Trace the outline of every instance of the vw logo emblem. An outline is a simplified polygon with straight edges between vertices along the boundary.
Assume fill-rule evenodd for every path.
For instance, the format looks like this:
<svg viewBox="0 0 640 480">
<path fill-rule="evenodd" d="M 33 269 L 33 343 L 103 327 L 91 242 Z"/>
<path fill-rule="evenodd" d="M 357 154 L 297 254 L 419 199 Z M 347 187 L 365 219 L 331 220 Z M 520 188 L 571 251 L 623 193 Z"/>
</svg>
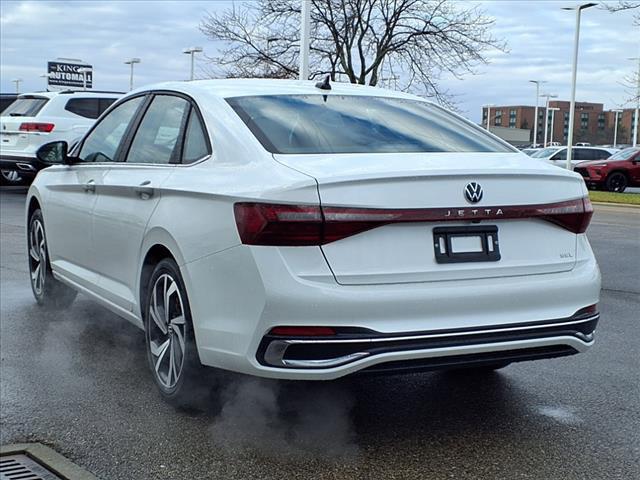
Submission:
<svg viewBox="0 0 640 480">
<path fill-rule="evenodd" d="M 472 183 L 467 184 L 464 190 L 464 194 L 466 199 L 471 203 L 478 203 L 482 199 L 483 195 L 483 191 L 481 185 L 475 182 L 470 182 Z"/>
</svg>

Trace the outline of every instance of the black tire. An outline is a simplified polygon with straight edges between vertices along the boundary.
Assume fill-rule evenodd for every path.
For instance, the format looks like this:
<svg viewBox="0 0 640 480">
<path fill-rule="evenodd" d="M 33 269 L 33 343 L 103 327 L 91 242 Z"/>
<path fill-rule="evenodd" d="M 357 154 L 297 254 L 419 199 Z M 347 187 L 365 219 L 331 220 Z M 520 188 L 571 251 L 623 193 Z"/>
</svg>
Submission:
<svg viewBox="0 0 640 480">
<path fill-rule="evenodd" d="M 210 391 L 208 377 L 209 370 L 200 363 L 194 334 L 191 314 L 186 289 L 177 264 L 172 258 L 165 258 L 156 265 L 146 288 L 143 311 L 147 356 L 152 375 L 163 399 L 177 408 L 204 409 L 209 401 Z M 169 295 L 158 299 L 158 293 L 170 291 Z M 165 308 L 165 297 L 169 308 Z"/>
<path fill-rule="evenodd" d="M 24 179 L 17 171 L 11 170 L 0 170 L 0 185 L 13 186 L 24 185 Z"/>
<path fill-rule="evenodd" d="M 622 172 L 613 172 L 607 177 L 606 182 L 606 189 L 611 192 L 623 193 L 626 188 L 628 184 L 628 180 L 626 175 Z"/>
<path fill-rule="evenodd" d="M 64 309 L 71 305 L 77 295 L 76 291 L 55 279 L 52 273 L 49 256 L 43 217 L 40 209 L 36 209 L 29 219 L 27 238 L 27 252 L 31 285 L 34 296 L 38 304 L 44 307 L 58 309 Z"/>
</svg>

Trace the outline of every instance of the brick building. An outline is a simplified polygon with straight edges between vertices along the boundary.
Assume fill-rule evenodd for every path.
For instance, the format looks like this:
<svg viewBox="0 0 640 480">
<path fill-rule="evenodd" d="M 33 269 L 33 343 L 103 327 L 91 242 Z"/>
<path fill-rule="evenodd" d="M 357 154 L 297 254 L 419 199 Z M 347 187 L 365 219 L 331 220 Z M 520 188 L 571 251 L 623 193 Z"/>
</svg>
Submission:
<svg viewBox="0 0 640 480">
<path fill-rule="evenodd" d="M 588 142 L 592 144 L 613 144 L 615 113 L 612 111 L 605 111 L 602 103 L 576 102 L 576 107 L 574 121 L 574 142 Z M 516 105 L 512 106 L 491 106 L 490 126 L 495 127 L 530 129 L 530 139 L 533 144 L 533 123 L 535 107 L 531 106 Z M 566 144 L 568 133 L 570 101 L 552 101 L 548 102 L 550 108 L 560 108 L 554 112 L 553 136 L 551 132 L 551 111 L 549 111 L 548 126 L 548 142 L 555 141 Z M 633 135 L 634 109 L 625 109 L 618 117 L 618 144 L 631 144 Z M 544 140 L 544 121 L 545 105 L 540 105 L 538 111 L 538 120 L 537 143 L 542 144 Z M 483 106 L 482 125 L 487 126 L 487 108 Z"/>
</svg>

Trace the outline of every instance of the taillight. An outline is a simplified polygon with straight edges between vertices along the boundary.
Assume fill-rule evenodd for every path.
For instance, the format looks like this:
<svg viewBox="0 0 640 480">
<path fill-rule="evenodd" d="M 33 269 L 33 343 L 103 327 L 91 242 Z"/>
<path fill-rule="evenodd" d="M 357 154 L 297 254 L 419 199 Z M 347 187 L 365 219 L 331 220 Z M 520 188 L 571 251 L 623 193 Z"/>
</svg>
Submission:
<svg viewBox="0 0 640 480">
<path fill-rule="evenodd" d="M 243 244 L 253 245 L 302 246 L 317 245 L 321 244 L 323 223 L 321 210 L 319 206 L 305 206 L 251 203 L 236 203 L 234 207 L 234 213 L 239 234 Z"/>
<path fill-rule="evenodd" d="M 49 133 L 54 130 L 55 124 L 49 123 L 27 122 L 21 124 L 19 128 L 20 131 L 31 132 Z"/>
<path fill-rule="evenodd" d="M 593 214 L 593 208 L 588 196 L 581 199 L 544 206 L 539 207 L 540 215 L 536 215 L 541 218 L 556 224 L 574 233 L 584 233 L 587 229 Z"/>
<path fill-rule="evenodd" d="M 243 244 L 254 245 L 289 246 L 306 246 L 321 245 L 339 240 L 380 226 L 397 223 L 437 222 L 521 219 L 537 218 L 553 223 L 574 233 L 585 233 L 593 213 L 593 209 L 588 197 L 550 204 L 461 208 L 405 209 L 382 209 L 253 203 L 238 203 L 234 205 L 234 213 L 239 234 Z"/>
</svg>

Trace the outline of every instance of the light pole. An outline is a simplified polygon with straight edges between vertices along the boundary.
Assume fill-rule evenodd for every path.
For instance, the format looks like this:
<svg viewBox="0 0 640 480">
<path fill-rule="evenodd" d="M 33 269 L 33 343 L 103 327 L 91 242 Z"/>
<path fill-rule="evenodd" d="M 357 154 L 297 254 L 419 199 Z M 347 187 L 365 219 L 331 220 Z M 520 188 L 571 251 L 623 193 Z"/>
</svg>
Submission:
<svg viewBox="0 0 640 480">
<path fill-rule="evenodd" d="M 598 5 L 595 3 L 586 3 L 575 7 L 566 7 L 562 10 L 576 10 L 576 24 L 574 42 L 573 62 L 572 73 L 572 79 L 570 107 L 567 146 L 566 167 L 568 170 L 572 170 L 572 147 L 574 123 L 575 111 L 575 97 L 576 91 L 577 69 L 579 44 L 580 22 L 581 14 L 582 10 Z"/>
<path fill-rule="evenodd" d="M 637 147 L 638 137 L 638 127 L 640 120 L 639 116 L 640 108 L 640 57 L 633 57 L 628 60 L 638 60 L 637 84 L 636 99 L 635 117 L 633 139 L 633 147 Z"/>
<path fill-rule="evenodd" d="M 91 72 L 91 69 L 86 67 L 82 67 L 77 69 L 78 73 L 82 73 L 83 75 L 83 91 L 86 91 L 87 75 L 87 73 Z"/>
<path fill-rule="evenodd" d="M 190 47 L 183 50 L 184 55 L 185 54 L 189 54 L 191 56 L 190 75 L 190 81 L 194 81 L 194 57 L 195 53 L 199 53 L 203 51 L 203 47 Z"/>
<path fill-rule="evenodd" d="M 492 104 L 486 104 L 488 105 L 483 105 L 483 107 L 487 108 L 487 115 L 486 128 L 489 132 L 490 130 L 490 115 L 491 107 L 496 105 Z"/>
<path fill-rule="evenodd" d="M 534 117 L 534 126 L 533 145 L 534 149 L 537 145 L 537 137 L 538 115 L 539 93 L 540 84 L 545 83 L 547 81 L 533 80 L 529 80 L 529 82 L 536 84 L 536 100 Z"/>
<path fill-rule="evenodd" d="M 557 95 L 553 94 L 550 94 L 546 93 L 548 94 L 543 94 L 540 96 L 546 98 L 545 108 L 544 131 L 544 146 L 546 149 L 547 145 L 549 116 L 548 117 L 549 107 L 549 99 L 552 98 L 557 98 Z"/>
<path fill-rule="evenodd" d="M 618 109 L 612 111 L 615 113 L 614 128 L 614 135 L 613 148 L 616 148 L 617 144 L 617 140 L 618 124 L 619 114 L 623 112 L 622 110 Z"/>
<path fill-rule="evenodd" d="M 300 75 L 299 73 L 300 80 L 307 80 L 309 76 L 309 58 L 310 36 L 310 0 L 301 0 L 301 30 L 300 53 Z"/>
<path fill-rule="evenodd" d="M 561 110 L 559 109 L 561 108 L 554 107 L 550 107 L 549 110 L 551 113 L 551 120 L 550 131 L 551 129 L 550 138 L 550 142 L 548 143 L 552 144 L 553 142 L 554 128 L 554 117 L 555 111 Z"/>
<path fill-rule="evenodd" d="M 20 78 L 16 78 L 16 79 L 11 80 L 16 86 L 16 94 L 18 94 L 20 93 L 20 89 L 19 84 L 24 80 Z"/>
<path fill-rule="evenodd" d="M 48 80 L 52 75 L 51 73 L 44 73 L 39 76 L 42 78 L 46 78 L 46 89 L 48 92 L 48 85 L 49 87 Z"/>
<path fill-rule="evenodd" d="M 133 90 L 133 84 L 134 68 L 134 64 L 141 63 L 141 59 L 139 58 L 132 58 L 124 62 L 124 64 L 130 65 L 130 74 L 129 91 Z"/>
</svg>

